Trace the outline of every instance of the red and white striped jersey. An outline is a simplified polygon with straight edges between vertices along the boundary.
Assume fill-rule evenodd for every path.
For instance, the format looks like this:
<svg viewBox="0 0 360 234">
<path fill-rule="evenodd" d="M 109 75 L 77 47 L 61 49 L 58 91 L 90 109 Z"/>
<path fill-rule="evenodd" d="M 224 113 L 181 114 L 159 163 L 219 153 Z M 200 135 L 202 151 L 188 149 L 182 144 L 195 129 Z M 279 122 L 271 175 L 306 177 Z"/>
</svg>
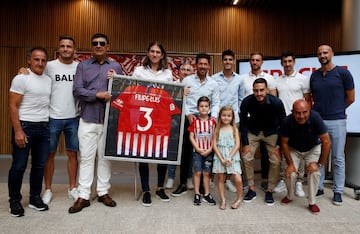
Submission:
<svg viewBox="0 0 360 234">
<path fill-rule="evenodd" d="M 197 144 L 199 148 L 207 150 L 208 149 L 212 147 L 212 138 L 215 128 L 216 125 L 216 121 L 210 117 L 209 116 L 207 120 L 202 120 L 198 117 L 197 117 L 188 128 L 188 131 L 194 133 L 194 137 Z"/>
<path fill-rule="evenodd" d="M 170 134 L 171 130 L 171 123 L 172 115 L 180 114 L 181 112 L 174 102 L 171 96 L 163 89 L 155 87 L 149 87 L 138 85 L 127 87 L 121 94 L 112 101 L 111 106 L 121 111 L 118 121 L 117 150 L 118 155 L 136 156 L 154 158 L 167 158 L 167 154 Z"/>
</svg>

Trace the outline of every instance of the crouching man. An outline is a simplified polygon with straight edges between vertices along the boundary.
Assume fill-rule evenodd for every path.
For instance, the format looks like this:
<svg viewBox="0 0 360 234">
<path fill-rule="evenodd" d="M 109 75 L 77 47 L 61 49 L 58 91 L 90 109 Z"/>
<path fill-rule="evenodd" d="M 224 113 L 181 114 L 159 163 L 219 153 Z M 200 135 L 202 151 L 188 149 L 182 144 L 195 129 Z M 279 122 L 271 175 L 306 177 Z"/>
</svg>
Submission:
<svg viewBox="0 0 360 234">
<path fill-rule="evenodd" d="M 280 128 L 281 144 L 282 151 L 287 163 L 287 167 L 285 171 L 287 190 L 288 191 L 287 196 L 282 199 L 281 204 L 285 205 L 291 202 L 294 197 L 294 189 L 300 161 L 304 159 L 308 176 L 308 195 L 309 209 L 314 215 L 320 212 L 319 208 L 316 204 L 315 198 L 320 178 L 320 170 L 327 161 L 330 152 L 331 142 L 330 136 L 326 127 L 322 119 L 318 113 L 310 109 L 309 104 L 304 100 L 296 100 L 293 105 L 292 113 L 285 118 Z"/>
</svg>

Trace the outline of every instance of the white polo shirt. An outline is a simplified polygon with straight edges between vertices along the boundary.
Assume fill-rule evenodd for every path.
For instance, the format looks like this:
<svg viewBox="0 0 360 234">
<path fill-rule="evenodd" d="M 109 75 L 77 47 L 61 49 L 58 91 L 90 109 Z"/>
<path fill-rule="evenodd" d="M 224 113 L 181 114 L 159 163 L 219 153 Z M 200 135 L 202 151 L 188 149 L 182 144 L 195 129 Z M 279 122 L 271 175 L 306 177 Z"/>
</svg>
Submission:
<svg viewBox="0 0 360 234">
<path fill-rule="evenodd" d="M 276 86 L 274 77 L 271 75 L 262 71 L 259 75 L 256 75 L 250 72 L 246 74 L 242 74 L 241 77 L 244 81 L 244 85 L 245 95 L 244 97 L 246 97 L 251 94 L 253 94 L 253 82 L 258 78 L 264 78 L 267 82 L 267 86 L 269 90 L 273 90 L 276 89 Z"/>
<path fill-rule="evenodd" d="M 289 76 L 288 76 L 284 74 L 281 76 L 276 78 L 275 80 L 276 86 L 278 93 L 279 98 L 281 99 L 284 105 L 285 109 L 287 115 L 291 113 L 292 108 L 294 101 L 298 100 L 299 99 L 304 99 L 304 94 L 309 93 L 310 93 L 310 79 L 304 75 L 296 71 L 294 73 Z"/>
</svg>

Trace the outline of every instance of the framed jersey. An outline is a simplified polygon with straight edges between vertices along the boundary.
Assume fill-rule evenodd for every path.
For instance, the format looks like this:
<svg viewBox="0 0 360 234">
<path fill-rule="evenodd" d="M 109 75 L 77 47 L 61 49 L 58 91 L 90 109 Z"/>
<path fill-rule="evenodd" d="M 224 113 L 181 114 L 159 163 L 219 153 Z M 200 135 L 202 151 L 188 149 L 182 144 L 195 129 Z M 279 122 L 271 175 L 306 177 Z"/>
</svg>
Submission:
<svg viewBox="0 0 360 234">
<path fill-rule="evenodd" d="M 104 128 L 106 136 L 105 145 L 105 157 L 109 159 L 116 160 L 180 165 L 184 122 L 184 87 L 180 83 L 170 82 L 160 82 L 152 80 L 134 78 L 129 76 L 124 76 L 116 75 L 109 81 L 109 91 L 112 96 L 111 100 L 107 103 Z"/>
</svg>

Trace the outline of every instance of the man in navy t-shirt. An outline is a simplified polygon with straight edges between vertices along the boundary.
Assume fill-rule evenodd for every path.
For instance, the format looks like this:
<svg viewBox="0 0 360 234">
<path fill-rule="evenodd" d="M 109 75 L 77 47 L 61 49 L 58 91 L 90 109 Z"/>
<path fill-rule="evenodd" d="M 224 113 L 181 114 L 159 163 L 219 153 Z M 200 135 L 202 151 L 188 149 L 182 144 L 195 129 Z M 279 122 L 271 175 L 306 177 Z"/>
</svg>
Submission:
<svg viewBox="0 0 360 234">
<path fill-rule="evenodd" d="M 305 167 L 308 174 L 308 194 L 309 208 L 312 213 L 317 213 L 321 211 L 315 203 L 315 199 L 320 177 L 320 168 L 325 164 L 330 152 L 331 141 L 330 136 L 322 119 L 318 113 L 310 109 L 309 104 L 303 98 L 295 101 L 293 105 L 292 114 L 289 115 L 284 119 L 280 129 L 281 145 L 282 151 L 287 163 L 287 167 L 284 173 L 288 192 L 286 197 L 282 198 L 281 204 L 287 204 L 293 200 L 295 184 L 298 174 L 299 165 L 301 160 L 305 160 Z"/>
<path fill-rule="evenodd" d="M 314 102 L 313 109 L 319 113 L 328 129 L 332 141 L 331 152 L 331 157 L 333 164 L 333 181 L 334 185 L 333 190 L 334 194 L 333 199 L 333 205 L 342 205 L 342 195 L 345 183 L 345 158 L 344 151 L 346 139 L 346 115 L 345 111 L 355 100 L 355 93 L 353 77 L 350 72 L 342 67 L 333 64 L 332 59 L 334 53 L 331 47 L 327 45 L 322 45 L 318 47 L 317 53 L 321 68 L 317 69 L 310 77 L 310 85 L 312 96 Z M 322 168 L 318 193 L 317 195 L 324 195 L 323 184 L 325 176 L 325 172 Z"/>
</svg>

